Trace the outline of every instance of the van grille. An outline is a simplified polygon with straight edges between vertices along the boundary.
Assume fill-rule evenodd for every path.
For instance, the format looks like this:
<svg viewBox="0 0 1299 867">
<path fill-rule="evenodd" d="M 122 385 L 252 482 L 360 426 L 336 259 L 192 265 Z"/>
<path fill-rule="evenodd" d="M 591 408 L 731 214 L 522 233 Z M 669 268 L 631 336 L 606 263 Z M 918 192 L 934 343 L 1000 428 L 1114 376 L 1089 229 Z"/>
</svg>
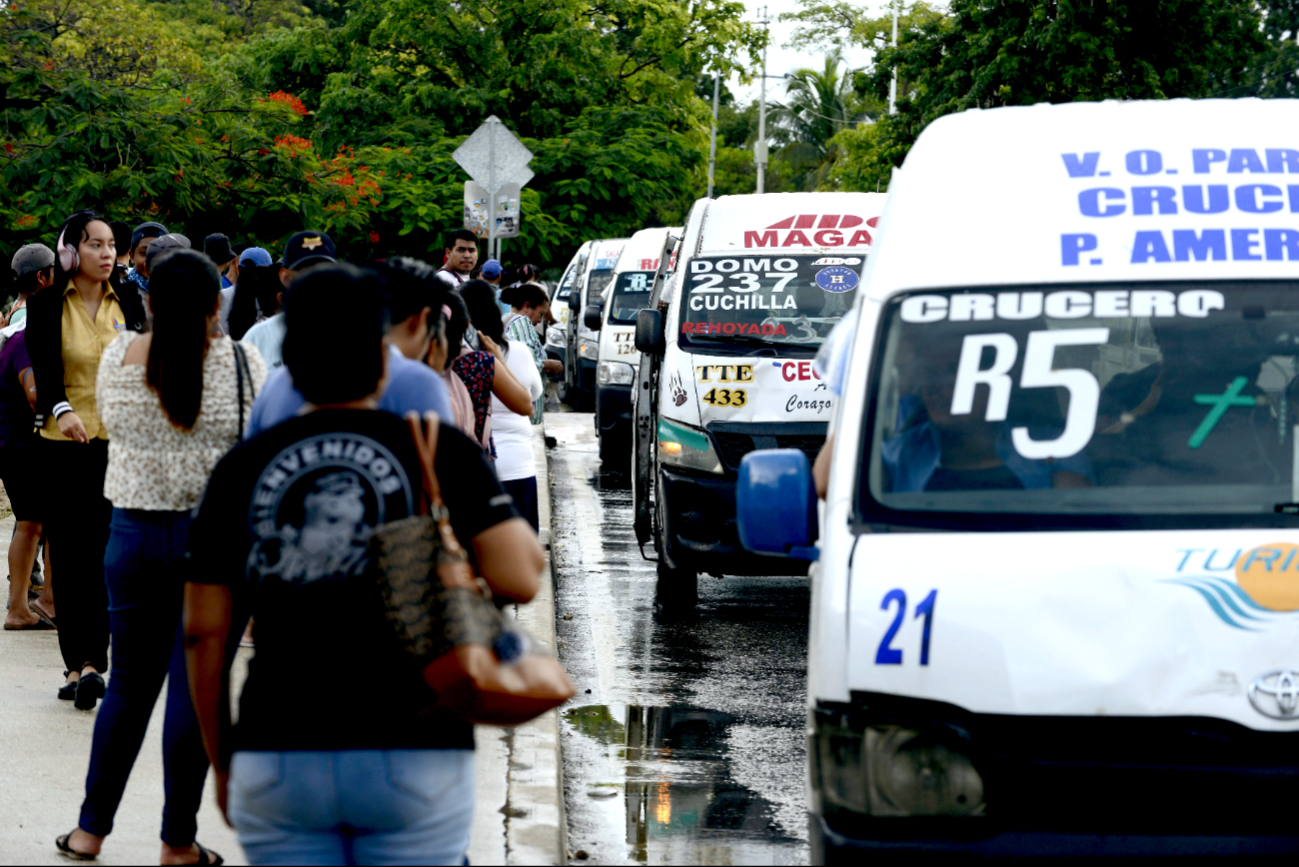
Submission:
<svg viewBox="0 0 1299 867">
<path fill-rule="evenodd" d="M 744 455 L 754 450 L 780 448 L 796 448 L 807 454 L 810 460 L 814 460 L 825 440 L 827 423 L 750 424 L 715 423 L 708 428 L 716 444 L 721 461 L 728 470 L 737 471 Z"/>
</svg>

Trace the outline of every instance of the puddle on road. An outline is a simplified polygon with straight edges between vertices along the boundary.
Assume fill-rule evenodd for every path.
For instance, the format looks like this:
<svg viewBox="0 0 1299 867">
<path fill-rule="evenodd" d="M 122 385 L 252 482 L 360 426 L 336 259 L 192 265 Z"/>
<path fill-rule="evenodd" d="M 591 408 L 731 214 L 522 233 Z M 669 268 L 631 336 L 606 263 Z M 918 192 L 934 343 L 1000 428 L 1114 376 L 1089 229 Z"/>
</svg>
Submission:
<svg viewBox="0 0 1299 867">
<path fill-rule="evenodd" d="M 586 797 L 610 801 L 607 810 L 621 812 L 625 825 L 626 859 L 636 863 L 795 863 L 805 858 L 803 842 L 783 828 L 781 807 L 732 777 L 737 730 L 746 728 L 731 714 L 684 706 L 655 707 L 590 705 L 565 709 L 563 719 L 575 731 L 604 749 L 613 761 L 609 766 L 623 768 L 622 779 L 586 781 Z"/>
</svg>

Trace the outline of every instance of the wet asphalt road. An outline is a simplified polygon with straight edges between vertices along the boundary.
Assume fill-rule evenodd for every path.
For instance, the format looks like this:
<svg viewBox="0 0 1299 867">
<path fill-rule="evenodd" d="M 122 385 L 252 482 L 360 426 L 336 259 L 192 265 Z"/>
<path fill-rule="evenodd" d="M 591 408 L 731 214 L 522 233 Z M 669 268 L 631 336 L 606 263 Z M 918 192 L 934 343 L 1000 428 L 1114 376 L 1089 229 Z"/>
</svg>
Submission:
<svg viewBox="0 0 1299 867">
<path fill-rule="evenodd" d="M 601 473 L 592 414 L 547 413 L 546 432 L 559 441 L 549 452 L 553 504 L 551 538 L 557 573 L 556 595 L 560 655 L 577 686 L 578 696 L 561 710 L 569 851 L 578 856 L 570 863 L 777 864 L 806 863 L 805 740 L 805 672 L 809 593 L 807 579 L 701 578 L 697 616 L 684 623 L 658 623 L 654 617 L 655 565 L 641 558 L 632 527 L 630 487 L 626 475 Z"/>
</svg>

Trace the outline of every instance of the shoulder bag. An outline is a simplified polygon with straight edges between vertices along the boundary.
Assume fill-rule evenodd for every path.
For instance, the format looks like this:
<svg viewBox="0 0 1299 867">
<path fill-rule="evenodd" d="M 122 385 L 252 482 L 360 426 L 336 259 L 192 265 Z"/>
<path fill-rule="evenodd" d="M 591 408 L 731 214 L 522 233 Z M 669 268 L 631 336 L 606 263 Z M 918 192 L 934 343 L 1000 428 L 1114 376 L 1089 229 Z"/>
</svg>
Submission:
<svg viewBox="0 0 1299 867">
<path fill-rule="evenodd" d="M 426 684 L 436 692 L 436 705 L 474 723 L 508 726 L 521 724 L 567 701 L 576 690 L 561 664 L 519 626 L 495 607 L 485 582 L 473 575 L 466 553 L 454 535 L 433 466 L 440 420 L 430 411 L 426 425 L 414 412 L 406 416 L 421 464 L 426 512 L 376 527 L 370 539 L 370 562 L 386 617 L 406 655 L 417 665 Z"/>
</svg>

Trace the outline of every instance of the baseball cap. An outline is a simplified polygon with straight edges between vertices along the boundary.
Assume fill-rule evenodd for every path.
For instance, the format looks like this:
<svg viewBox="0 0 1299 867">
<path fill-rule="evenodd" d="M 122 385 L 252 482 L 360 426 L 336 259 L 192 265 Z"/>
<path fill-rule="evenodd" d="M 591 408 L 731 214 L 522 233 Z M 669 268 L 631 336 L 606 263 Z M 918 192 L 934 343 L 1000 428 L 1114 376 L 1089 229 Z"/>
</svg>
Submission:
<svg viewBox="0 0 1299 867">
<path fill-rule="evenodd" d="M 130 250 L 133 251 L 140 241 L 144 238 L 158 238 L 168 234 L 168 228 L 161 224 L 156 222 L 146 222 L 136 226 L 132 233 L 131 237 Z"/>
<path fill-rule="evenodd" d="M 272 265 L 272 258 L 267 250 L 259 247 L 249 247 L 240 253 L 239 260 L 241 266 L 246 263 L 250 262 L 256 266 L 265 267 Z"/>
<path fill-rule="evenodd" d="M 11 267 L 15 275 L 19 277 L 47 269 L 55 264 L 55 254 L 51 249 L 41 244 L 28 244 L 18 250 L 12 260 Z"/>
<path fill-rule="evenodd" d="M 496 259 L 489 259 L 483 265 L 480 272 L 484 277 L 493 278 L 499 277 L 503 270 L 502 266 Z"/>
<path fill-rule="evenodd" d="M 150 244 L 146 256 L 146 267 L 151 271 L 159 255 L 170 250 L 192 247 L 187 238 L 176 234 L 167 234 L 160 237 Z"/>
<path fill-rule="evenodd" d="M 215 233 L 207 236 L 204 241 L 204 253 L 217 264 L 226 263 L 235 258 L 235 254 L 232 248 L 228 236 L 222 233 Z"/>
<path fill-rule="evenodd" d="M 299 232 L 293 235 L 286 244 L 283 259 L 283 267 L 288 270 L 295 271 L 324 262 L 335 262 L 336 250 L 333 241 L 324 232 L 307 230 Z"/>
</svg>

